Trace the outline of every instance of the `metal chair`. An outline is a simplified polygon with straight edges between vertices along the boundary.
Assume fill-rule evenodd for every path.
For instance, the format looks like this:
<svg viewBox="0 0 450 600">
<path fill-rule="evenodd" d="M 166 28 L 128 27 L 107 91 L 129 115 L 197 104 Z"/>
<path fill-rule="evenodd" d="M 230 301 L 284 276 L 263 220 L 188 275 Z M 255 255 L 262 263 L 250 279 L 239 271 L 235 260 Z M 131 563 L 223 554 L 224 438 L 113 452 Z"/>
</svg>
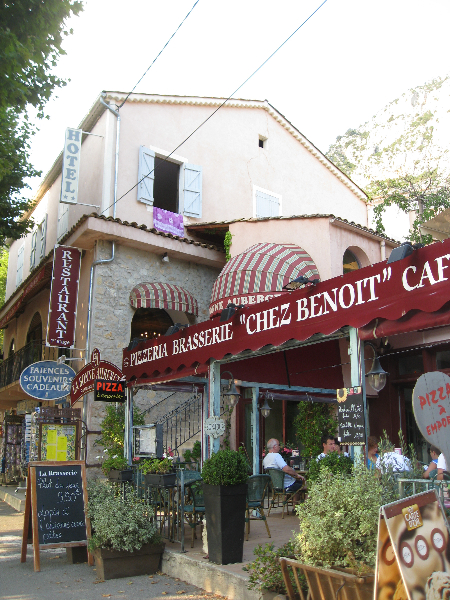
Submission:
<svg viewBox="0 0 450 600">
<path fill-rule="evenodd" d="M 271 481 L 270 475 L 253 475 L 248 478 L 248 486 L 246 510 L 246 542 L 248 540 L 250 529 L 250 520 L 257 520 L 261 519 L 264 520 L 269 539 L 271 536 L 269 528 L 263 507 L 265 496 Z M 261 517 L 254 517 L 250 516 L 252 511 L 257 509 L 261 515 Z"/>
<path fill-rule="evenodd" d="M 192 531 L 191 548 L 194 547 L 194 541 L 196 537 L 196 527 L 198 524 L 202 525 L 203 516 L 205 513 L 205 507 L 203 495 L 203 480 L 200 478 L 191 479 L 191 481 L 185 484 L 185 495 L 188 503 L 184 505 L 184 513 L 188 521 Z"/>
<path fill-rule="evenodd" d="M 278 501 L 278 507 L 280 499 L 282 500 L 282 519 L 284 519 L 284 511 L 286 505 L 286 514 L 289 515 L 289 502 L 291 502 L 293 507 L 293 499 L 296 493 L 297 492 L 289 492 L 284 489 L 284 478 L 285 474 L 282 470 L 274 468 L 270 468 L 266 470 L 270 476 L 272 484 L 272 500 L 269 507 L 268 516 L 270 515 L 270 512 L 274 505 L 276 500 Z"/>
</svg>

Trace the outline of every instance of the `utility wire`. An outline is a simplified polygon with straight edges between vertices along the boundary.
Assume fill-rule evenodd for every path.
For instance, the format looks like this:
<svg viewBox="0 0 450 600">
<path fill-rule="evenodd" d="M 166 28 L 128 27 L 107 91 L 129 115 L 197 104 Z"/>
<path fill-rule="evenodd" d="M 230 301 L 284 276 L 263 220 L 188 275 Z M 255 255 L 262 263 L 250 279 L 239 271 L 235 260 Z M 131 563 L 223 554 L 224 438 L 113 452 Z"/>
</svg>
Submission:
<svg viewBox="0 0 450 600">
<path fill-rule="evenodd" d="M 200 0 L 196 0 L 194 4 L 177 28 L 152 62 L 138 81 L 123 101 L 118 108 L 118 111 L 125 104 L 129 97 L 133 92 L 148 72 L 162 53 L 176 34 L 183 24 L 187 19 L 194 9 Z"/>
<path fill-rule="evenodd" d="M 281 45 L 241 84 L 226 99 L 195 129 L 175 148 L 162 160 L 159 166 L 166 161 L 183 145 L 204 125 L 240 90 L 257 72 L 261 70 L 274 55 L 320 10 L 320 8 L 329 0 L 324 0 L 301 24 L 293 33 L 289 35 Z M 156 166 L 148 174 L 144 176 L 133 186 L 119 198 L 117 199 L 116 204 L 140 184 L 148 176 L 155 172 Z M 114 203 L 104 209 L 101 214 L 113 206 Z"/>
</svg>

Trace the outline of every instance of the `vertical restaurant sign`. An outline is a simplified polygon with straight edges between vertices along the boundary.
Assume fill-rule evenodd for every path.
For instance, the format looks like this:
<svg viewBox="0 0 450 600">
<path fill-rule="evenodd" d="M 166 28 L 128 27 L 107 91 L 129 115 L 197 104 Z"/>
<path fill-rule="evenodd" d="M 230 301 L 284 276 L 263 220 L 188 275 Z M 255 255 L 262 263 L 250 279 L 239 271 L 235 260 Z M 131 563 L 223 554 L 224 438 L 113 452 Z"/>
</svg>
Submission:
<svg viewBox="0 0 450 600">
<path fill-rule="evenodd" d="M 63 157 L 62 182 L 61 185 L 61 196 L 60 201 L 64 203 L 77 204 L 79 173 L 81 152 L 82 134 L 82 130 L 67 128 L 66 130 Z"/>
<path fill-rule="evenodd" d="M 81 249 L 63 246 L 57 246 L 54 251 L 53 272 L 50 299 L 46 345 L 67 348 L 73 348 L 75 343 L 75 331 L 78 291 L 81 257 Z"/>
</svg>

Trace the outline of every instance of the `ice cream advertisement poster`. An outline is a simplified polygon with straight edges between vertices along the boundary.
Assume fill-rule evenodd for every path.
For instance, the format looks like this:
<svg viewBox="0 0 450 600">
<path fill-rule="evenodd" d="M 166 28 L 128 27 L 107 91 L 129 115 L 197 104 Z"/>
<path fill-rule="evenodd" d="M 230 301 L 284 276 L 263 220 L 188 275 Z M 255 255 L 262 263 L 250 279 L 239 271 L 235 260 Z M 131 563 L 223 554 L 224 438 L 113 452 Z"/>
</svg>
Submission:
<svg viewBox="0 0 450 600">
<path fill-rule="evenodd" d="M 381 508 L 378 539 L 375 593 L 374 600 L 450 600 L 450 550 L 448 525 L 441 505 L 434 490 L 406 498 Z"/>
</svg>

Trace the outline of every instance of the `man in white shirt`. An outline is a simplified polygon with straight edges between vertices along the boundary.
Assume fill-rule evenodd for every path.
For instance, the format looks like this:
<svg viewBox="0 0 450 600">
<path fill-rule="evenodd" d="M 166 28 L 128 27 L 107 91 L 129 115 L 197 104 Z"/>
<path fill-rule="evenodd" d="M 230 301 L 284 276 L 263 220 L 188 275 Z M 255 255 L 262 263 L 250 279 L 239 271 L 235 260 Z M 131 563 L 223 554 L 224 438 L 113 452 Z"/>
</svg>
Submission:
<svg viewBox="0 0 450 600">
<path fill-rule="evenodd" d="M 305 481 L 304 477 L 299 474 L 291 467 L 287 465 L 287 464 L 279 453 L 280 445 L 277 439 L 272 438 L 267 442 L 268 452 L 263 461 L 263 465 L 264 469 L 274 468 L 282 470 L 285 474 L 284 479 L 284 490 L 290 492 L 295 492 L 299 490 L 303 487 Z"/>
<path fill-rule="evenodd" d="M 444 478 L 444 471 L 447 471 L 447 467 L 445 458 L 443 453 L 441 453 L 438 458 L 437 467 L 438 473 L 436 479 L 439 480 L 443 480 Z"/>
<path fill-rule="evenodd" d="M 332 452 L 336 452 L 337 451 L 335 439 L 333 436 L 326 434 L 322 437 L 321 441 L 323 446 L 323 453 L 319 454 L 316 460 L 319 460 L 323 458 L 328 454 Z"/>
</svg>

